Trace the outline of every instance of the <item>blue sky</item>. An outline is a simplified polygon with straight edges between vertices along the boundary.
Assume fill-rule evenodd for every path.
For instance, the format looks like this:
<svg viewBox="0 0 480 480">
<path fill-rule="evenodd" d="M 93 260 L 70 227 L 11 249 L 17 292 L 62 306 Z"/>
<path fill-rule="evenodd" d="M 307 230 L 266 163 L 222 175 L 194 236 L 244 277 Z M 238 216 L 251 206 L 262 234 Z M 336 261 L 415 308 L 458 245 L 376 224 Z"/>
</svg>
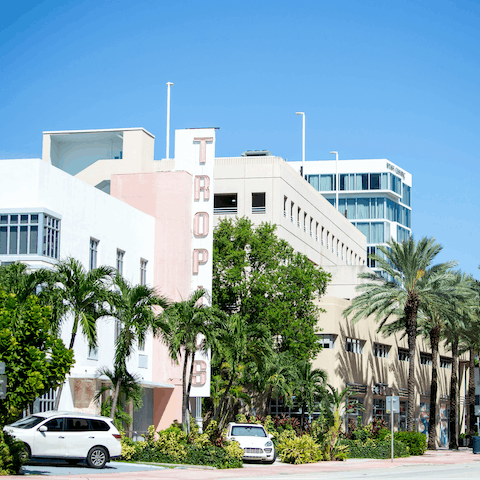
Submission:
<svg viewBox="0 0 480 480">
<path fill-rule="evenodd" d="M 171 94 L 171 128 L 217 127 L 217 156 L 235 156 L 248 149 L 269 149 L 272 153 L 294 161 L 301 159 L 301 119 L 294 112 L 306 111 L 306 160 L 332 159 L 328 152 L 338 150 L 340 159 L 387 158 L 413 174 L 413 229 L 415 237 L 434 236 L 444 247 L 438 261 L 457 260 L 461 269 L 480 279 L 479 222 L 479 155 L 478 142 L 480 101 L 479 88 L 480 1 L 365 1 L 186 1 L 52 1 L 7 3 L 0 18 L 0 158 L 41 157 L 41 131 L 52 130 L 131 127 L 144 127 L 156 136 L 156 160 L 165 157 L 166 81 L 175 82 Z"/>
</svg>

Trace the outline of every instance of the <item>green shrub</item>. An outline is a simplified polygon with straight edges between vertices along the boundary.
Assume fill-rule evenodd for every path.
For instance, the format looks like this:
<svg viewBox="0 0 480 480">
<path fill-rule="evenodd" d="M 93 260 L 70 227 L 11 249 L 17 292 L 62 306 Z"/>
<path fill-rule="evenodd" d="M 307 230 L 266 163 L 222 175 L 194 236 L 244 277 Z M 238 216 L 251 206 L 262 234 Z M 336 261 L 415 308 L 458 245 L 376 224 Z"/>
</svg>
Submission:
<svg viewBox="0 0 480 480">
<path fill-rule="evenodd" d="M 155 440 L 155 431 L 153 426 L 149 427 L 148 433 L 145 437 L 145 441 L 135 442 L 122 435 L 122 459 L 133 461 L 178 464 L 199 465 L 209 465 L 218 468 L 238 468 L 242 466 L 243 451 L 236 442 L 224 442 L 222 446 L 213 445 L 209 436 L 208 430 L 200 436 L 197 431 L 190 439 L 178 425 L 173 425 L 163 431 L 158 432 L 158 439 Z"/>
<path fill-rule="evenodd" d="M 410 455 L 417 456 L 423 455 L 427 449 L 427 436 L 419 432 L 394 432 L 394 439 L 399 441 L 403 443 L 409 447 L 409 451 Z"/>
<path fill-rule="evenodd" d="M 354 440 L 342 439 L 340 444 L 348 447 L 349 453 L 348 458 L 362 458 L 385 459 L 391 458 L 391 441 L 375 441 L 371 439 L 368 440 L 364 443 Z M 394 440 L 394 457 L 396 458 L 409 456 L 409 450 L 407 446 L 400 441 Z"/>
<path fill-rule="evenodd" d="M 322 459 L 322 454 L 319 445 L 315 443 L 312 437 L 306 434 L 300 437 L 293 437 L 293 438 L 285 436 L 278 446 L 278 453 L 282 462 L 286 463 L 299 464 L 318 462 Z"/>
<path fill-rule="evenodd" d="M 0 475 L 14 475 L 18 474 L 25 460 L 24 453 L 24 446 L 23 442 L 17 440 L 12 436 L 0 429 Z"/>
</svg>

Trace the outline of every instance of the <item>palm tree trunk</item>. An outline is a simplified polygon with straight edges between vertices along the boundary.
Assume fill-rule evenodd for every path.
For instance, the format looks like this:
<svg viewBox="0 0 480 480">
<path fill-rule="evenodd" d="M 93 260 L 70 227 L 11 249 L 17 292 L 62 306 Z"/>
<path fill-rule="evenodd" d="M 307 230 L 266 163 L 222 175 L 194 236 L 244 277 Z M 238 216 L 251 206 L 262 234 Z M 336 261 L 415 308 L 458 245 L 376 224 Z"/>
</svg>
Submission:
<svg viewBox="0 0 480 480">
<path fill-rule="evenodd" d="M 112 400 L 111 411 L 110 418 L 113 420 L 115 416 L 115 412 L 119 396 L 120 389 L 121 383 L 121 378 L 118 378 L 117 381 L 115 388 L 114 396 Z"/>
<path fill-rule="evenodd" d="M 458 341 L 456 340 L 451 343 L 452 357 L 452 369 L 451 373 L 450 396 L 449 432 L 450 434 L 449 445 L 449 449 L 458 449 L 458 425 L 457 421 L 458 415 Z"/>
<path fill-rule="evenodd" d="M 428 450 L 436 450 L 437 432 L 437 424 L 436 420 L 437 414 L 437 402 L 438 380 L 438 347 L 440 339 L 440 325 L 436 324 L 430 331 L 430 339 L 432 355 L 432 373 L 430 393 L 430 415 L 428 437 Z"/>
<path fill-rule="evenodd" d="M 78 327 L 78 320 L 76 314 L 74 318 L 74 323 L 72 328 L 72 332 L 70 341 L 69 350 L 73 350 L 73 348 L 75 340 Z M 63 390 L 63 382 L 58 388 L 56 394 L 54 409 L 56 411 L 58 410 L 59 404 Z"/>
<path fill-rule="evenodd" d="M 467 421 L 468 434 L 475 435 L 476 428 L 475 407 L 475 377 L 474 373 L 475 361 L 475 352 L 473 348 L 468 352 L 470 353 L 469 362 L 469 374 L 468 397 L 468 423 Z"/>
<path fill-rule="evenodd" d="M 194 367 L 194 359 L 195 355 L 194 351 L 191 355 L 190 371 L 189 373 L 188 384 L 186 392 L 186 398 L 187 414 L 186 412 L 187 418 L 187 433 L 190 433 L 190 418 L 189 414 L 190 410 L 190 394 L 192 382 Z"/>
<path fill-rule="evenodd" d="M 226 398 L 233 383 L 235 376 L 235 370 L 233 367 L 232 370 L 231 377 L 223 395 L 220 401 L 219 407 L 216 414 L 215 414 L 213 419 L 214 421 L 218 421 L 219 415 L 222 409 Z"/>
<path fill-rule="evenodd" d="M 416 401 L 415 392 L 415 363 L 416 347 L 417 325 L 417 315 L 419 304 L 418 292 L 413 291 L 409 293 L 404 309 L 404 312 L 406 320 L 406 331 L 408 340 L 409 354 L 409 365 L 408 380 L 407 384 L 408 388 L 408 399 L 407 422 L 407 431 L 414 431 L 414 418 Z"/>
<path fill-rule="evenodd" d="M 187 365 L 190 354 L 188 350 L 189 349 L 185 349 L 185 355 L 183 367 L 182 380 L 182 425 L 184 430 L 188 429 L 187 428 L 187 417 L 186 413 L 187 407 L 187 396 L 186 392 L 187 386 Z"/>
</svg>

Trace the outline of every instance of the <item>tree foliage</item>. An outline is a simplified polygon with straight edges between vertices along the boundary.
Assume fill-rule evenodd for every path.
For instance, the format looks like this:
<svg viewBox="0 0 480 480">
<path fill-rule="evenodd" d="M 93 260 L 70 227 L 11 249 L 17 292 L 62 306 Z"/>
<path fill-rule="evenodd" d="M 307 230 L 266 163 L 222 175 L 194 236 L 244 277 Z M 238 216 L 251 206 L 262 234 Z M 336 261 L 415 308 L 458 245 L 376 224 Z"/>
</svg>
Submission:
<svg viewBox="0 0 480 480">
<path fill-rule="evenodd" d="M 263 223 L 255 228 L 248 218 L 240 218 L 235 220 L 225 219 L 218 224 L 214 232 L 213 283 L 212 299 L 214 304 L 229 314 L 237 313 L 249 324 L 261 323 L 266 326 L 278 351 L 289 351 L 297 358 L 312 359 L 320 350 L 315 333 L 319 309 L 313 301 L 324 293 L 331 275 L 310 262 L 306 256 L 295 252 L 287 242 L 277 237 L 275 233 L 276 226 L 268 223 Z"/>
<path fill-rule="evenodd" d="M 29 405 L 33 403 L 35 399 L 48 391 L 61 385 L 74 362 L 73 357 L 73 351 L 66 348 L 61 339 L 52 334 L 50 328 L 51 308 L 39 305 L 37 298 L 33 296 L 27 297 L 21 306 L 14 294 L 7 294 L 0 290 L 0 361 L 5 362 L 7 379 L 7 398 L 0 403 L 0 422 L 4 424 L 14 420 Z"/>
</svg>

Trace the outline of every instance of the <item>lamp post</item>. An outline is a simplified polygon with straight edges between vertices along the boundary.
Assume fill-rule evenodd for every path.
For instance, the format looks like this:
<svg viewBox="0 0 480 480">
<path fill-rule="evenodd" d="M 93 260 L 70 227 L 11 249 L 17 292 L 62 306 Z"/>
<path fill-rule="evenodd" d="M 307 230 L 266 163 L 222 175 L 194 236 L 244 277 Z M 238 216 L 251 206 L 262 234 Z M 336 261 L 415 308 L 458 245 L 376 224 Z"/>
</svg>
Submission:
<svg viewBox="0 0 480 480">
<path fill-rule="evenodd" d="M 170 159 L 169 158 L 169 146 L 170 126 L 170 87 L 174 85 L 172 82 L 167 82 L 167 120 L 166 141 L 166 160 Z"/>
<path fill-rule="evenodd" d="M 302 138 L 302 165 L 301 172 L 302 178 L 304 178 L 305 172 L 305 113 L 303 112 L 296 112 L 296 115 L 302 115 L 303 119 Z"/>
<path fill-rule="evenodd" d="M 338 152 L 336 151 L 331 151 L 330 154 L 335 154 L 336 156 L 336 173 L 335 180 L 336 200 L 336 207 L 338 211 L 339 209 L 339 198 L 338 193 L 339 189 L 338 172 Z"/>
</svg>

